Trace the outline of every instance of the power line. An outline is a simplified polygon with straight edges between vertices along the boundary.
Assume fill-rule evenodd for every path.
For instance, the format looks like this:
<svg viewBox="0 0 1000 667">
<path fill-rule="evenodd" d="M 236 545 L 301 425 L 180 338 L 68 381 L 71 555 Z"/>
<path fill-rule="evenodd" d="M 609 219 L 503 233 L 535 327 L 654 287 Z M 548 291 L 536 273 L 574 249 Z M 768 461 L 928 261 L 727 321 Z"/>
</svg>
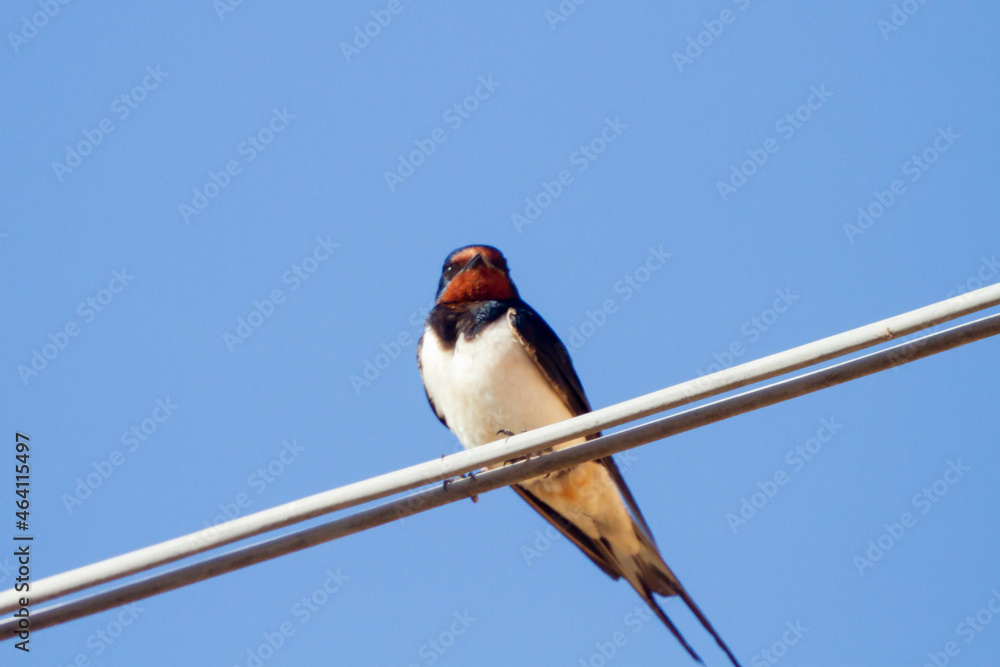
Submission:
<svg viewBox="0 0 1000 667">
<path fill-rule="evenodd" d="M 301 499 L 37 581 L 32 585 L 33 601 L 38 604 L 90 587 L 137 573 L 283 527 L 402 492 L 511 459 L 532 454 L 559 443 L 761 381 L 887 341 L 1000 303 L 1000 283 L 753 361 L 522 434 L 498 442 L 364 480 Z M 19 594 L 12 589 L 0 593 L 0 614 L 18 609 Z"/>
<path fill-rule="evenodd" d="M 82 598 L 41 609 L 31 615 L 32 629 L 41 629 L 174 589 L 342 537 L 446 504 L 585 461 L 608 455 L 903 364 L 958 346 L 1000 333 L 999 313 L 829 367 L 726 398 L 556 452 L 452 482 L 447 487 L 439 486 L 330 522 L 272 539 Z M 0 621 L 0 640 L 16 634 L 16 618 Z"/>
<path fill-rule="evenodd" d="M 995 285 L 729 369 L 498 442 L 315 495 L 204 530 L 38 581 L 32 587 L 32 603 L 36 604 L 120 578 L 248 537 L 545 449 L 554 444 L 824 361 L 1000 303 L 1000 285 Z M 32 614 L 32 628 L 45 627 L 204 579 L 453 501 L 577 463 L 612 453 L 903 363 L 1000 332 L 1000 315 L 994 315 L 843 363 L 735 396 L 521 463 L 453 482 L 447 489 L 436 488 L 309 529 L 276 538 L 87 597 L 39 610 Z M 0 613 L 16 609 L 18 593 L 10 589 L 0 595 Z M 0 623 L 0 639 L 12 636 L 15 625 L 8 620 Z"/>
</svg>

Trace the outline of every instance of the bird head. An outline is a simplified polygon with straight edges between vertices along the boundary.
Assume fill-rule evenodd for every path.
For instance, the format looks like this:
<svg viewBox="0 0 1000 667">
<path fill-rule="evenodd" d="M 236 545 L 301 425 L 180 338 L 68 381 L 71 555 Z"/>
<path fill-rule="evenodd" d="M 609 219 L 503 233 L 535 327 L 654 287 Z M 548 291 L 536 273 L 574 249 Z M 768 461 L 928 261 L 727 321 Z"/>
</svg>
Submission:
<svg viewBox="0 0 1000 667">
<path fill-rule="evenodd" d="M 508 300 L 518 298 L 517 290 L 510 278 L 506 260 L 501 252 L 494 247 L 482 245 L 471 245 L 456 250 L 449 254 L 444 264 L 436 298 L 436 304 L 452 303 L 453 304 L 492 300 Z"/>
</svg>

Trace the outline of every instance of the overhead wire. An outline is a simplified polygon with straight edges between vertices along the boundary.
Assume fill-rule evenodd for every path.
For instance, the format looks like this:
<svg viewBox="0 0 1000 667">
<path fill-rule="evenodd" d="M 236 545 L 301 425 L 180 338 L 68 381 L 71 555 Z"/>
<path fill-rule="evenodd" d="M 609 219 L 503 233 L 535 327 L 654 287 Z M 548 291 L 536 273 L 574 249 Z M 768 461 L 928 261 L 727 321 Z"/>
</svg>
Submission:
<svg viewBox="0 0 1000 667">
<path fill-rule="evenodd" d="M 32 606 L 117 580 L 250 537 L 280 529 L 296 523 L 538 453 L 565 441 L 765 380 L 915 332 L 1000 303 L 1000 283 L 737 366 L 509 438 L 310 496 L 177 538 L 36 581 L 30 586 Z M 87 596 L 31 611 L 31 629 L 46 627 L 215 576 L 483 492 L 623 450 L 860 377 L 1000 333 L 1000 313 L 830 366 L 675 414 L 555 452 L 548 453 L 462 479 L 319 525 L 287 534 Z M 22 594 L 12 589 L 0 593 L 0 614 L 19 609 Z M 0 640 L 16 635 L 16 619 L 0 620 Z"/>
</svg>

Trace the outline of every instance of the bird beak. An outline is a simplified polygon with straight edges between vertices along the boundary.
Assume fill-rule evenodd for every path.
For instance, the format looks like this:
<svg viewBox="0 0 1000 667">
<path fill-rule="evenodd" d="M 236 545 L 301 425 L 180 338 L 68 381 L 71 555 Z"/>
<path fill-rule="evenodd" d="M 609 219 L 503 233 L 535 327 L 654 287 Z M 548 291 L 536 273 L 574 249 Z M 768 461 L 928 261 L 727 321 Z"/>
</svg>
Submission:
<svg viewBox="0 0 1000 667">
<path fill-rule="evenodd" d="M 495 268 L 483 254 L 477 253 L 472 259 L 468 261 L 466 265 L 461 269 L 459 273 L 471 270 L 481 265 L 485 265 L 489 268 Z"/>
</svg>

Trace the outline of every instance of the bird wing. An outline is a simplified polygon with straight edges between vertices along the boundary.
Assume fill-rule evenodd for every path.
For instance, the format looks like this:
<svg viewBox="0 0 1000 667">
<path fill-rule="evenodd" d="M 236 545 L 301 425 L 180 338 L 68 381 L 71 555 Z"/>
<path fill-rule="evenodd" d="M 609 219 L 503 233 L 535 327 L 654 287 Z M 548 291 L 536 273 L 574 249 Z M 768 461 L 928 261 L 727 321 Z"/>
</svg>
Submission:
<svg viewBox="0 0 1000 667">
<path fill-rule="evenodd" d="M 565 536 L 580 548 L 599 568 L 615 580 L 625 577 L 692 657 L 701 664 L 701 659 L 655 600 L 653 593 L 668 596 L 679 595 L 735 666 L 740 667 L 737 659 L 664 561 L 657 548 L 648 525 L 613 458 L 609 456 L 595 461 L 606 468 L 632 516 L 634 529 L 644 549 L 627 564 L 620 561 L 608 540 L 590 538 L 565 517 L 521 485 L 513 485 L 514 490 Z M 565 346 L 547 323 L 529 305 L 523 304 L 509 308 L 507 316 L 513 333 L 551 386 L 574 416 L 592 411 Z M 600 432 L 587 436 L 588 440 L 601 436 Z"/>
<path fill-rule="evenodd" d="M 527 304 L 509 308 L 507 315 L 512 331 L 548 382 L 574 416 L 590 412 L 591 408 L 565 346 L 544 319 Z M 647 523 L 613 458 L 609 456 L 596 461 L 606 468 L 622 495 L 630 512 L 648 541 L 655 544 Z M 602 433 L 598 432 L 587 436 L 588 440 L 599 437 Z"/>
<path fill-rule="evenodd" d="M 425 380 L 422 384 L 425 390 L 425 395 L 431 408 L 434 413 L 445 427 L 449 427 L 443 414 L 436 406 L 428 391 Z M 426 333 L 419 338 L 416 351 L 417 355 L 418 370 L 423 380 L 423 369 L 422 365 L 421 352 Z"/>
</svg>

